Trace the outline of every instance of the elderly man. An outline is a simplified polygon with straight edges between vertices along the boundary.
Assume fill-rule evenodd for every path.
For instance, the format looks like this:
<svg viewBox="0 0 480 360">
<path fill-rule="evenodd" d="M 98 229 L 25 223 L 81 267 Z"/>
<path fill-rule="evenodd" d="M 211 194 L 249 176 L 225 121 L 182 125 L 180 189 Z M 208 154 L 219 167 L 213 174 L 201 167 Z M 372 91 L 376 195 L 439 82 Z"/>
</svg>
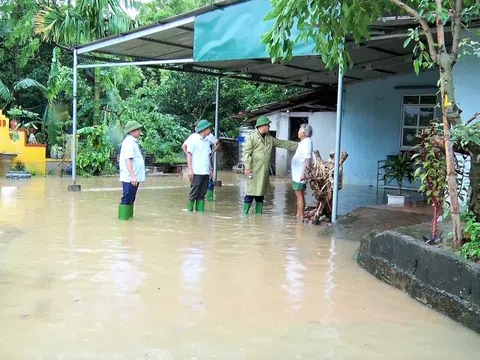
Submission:
<svg viewBox="0 0 480 360">
<path fill-rule="evenodd" d="M 186 143 L 187 149 L 187 155 L 188 175 L 191 182 L 191 188 L 188 199 L 188 211 L 193 211 L 195 205 L 196 212 L 203 212 L 204 210 L 205 195 L 208 188 L 208 183 L 212 176 L 211 150 L 210 143 L 207 139 L 207 137 L 211 132 L 212 124 L 206 120 L 200 120 L 197 125 L 197 133 L 191 136 Z"/>
<path fill-rule="evenodd" d="M 301 140 L 295 154 L 292 159 L 291 165 L 292 173 L 292 187 L 296 194 L 297 202 L 297 220 L 301 222 L 304 218 L 305 198 L 304 194 L 307 184 L 306 171 L 311 161 L 313 149 L 313 144 L 311 138 L 312 132 L 312 127 L 308 124 L 302 124 L 298 131 L 298 138 Z"/>
<path fill-rule="evenodd" d="M 298 145 L 295 141 L 279 140 L 269 134 L 270 124 L 270 120 L 266 117 L 260 117 L 255 124 L 256 130 L 247 137 L 244 146 L 244 158 L 245 174 L 247 177 L 247 184 L 246 195 L 244 198 L 244 214 L 248 214 L 254 199 L 256 203 L 256 214 L 262 214 L 264 197 L 269 188 L 269 173 L 271 156 L 272 152 L 275 147 L 283 148 L 292 151 L 296 150 Z"/>
<path fill-rule="evenodd" d="M 119 164 L 120 172 L 120 180 L 123 186 L 123 195 L 119 206 L 118 217 L 121 220 L 127 220 L 133 216 L 133 209 L 139 184 L 140 182 L 145 181 L 145 163 L 138 144 L 138 140 L 141 134 L 140 129 L 142 125 L 136 121 L 128 121 L 124 131 L 127 135 L 123 141 L 121 147 Z"/>
</svg>

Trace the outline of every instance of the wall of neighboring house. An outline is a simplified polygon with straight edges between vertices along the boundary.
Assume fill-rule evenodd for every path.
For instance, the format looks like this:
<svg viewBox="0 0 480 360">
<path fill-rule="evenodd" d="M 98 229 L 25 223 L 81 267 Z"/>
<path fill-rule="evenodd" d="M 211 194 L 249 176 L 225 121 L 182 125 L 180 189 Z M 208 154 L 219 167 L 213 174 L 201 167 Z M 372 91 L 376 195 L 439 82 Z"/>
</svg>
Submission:
<svg viewBox="0 0 480 360">
<path fill-rule="evenodd" d="M 377 161 L 385 159 L 389 155 L 395 155 L 400 151 L 401 145 L 403 114 L 403 103 L 405 95 L 435 95 L 437 91 L 436 87 L 438 71 L 429 71 L 421 74 L 417 77 L 414 73 L 401 76 L 394 76 L 384 79 L 358 83 L 345 86 L 342 129 L 342 144 L 341 149 L 347 151 L 349 155 L 344 167 L 344 183 L 348 184 L 376 186 L 377 170 Z"/>
<path fill-rule="evenodd" d="M 456 95 L 456 100 L 459 106 L 463 111 L 461 115 L 463 123 L 469 120 L 475 113 L 480 112 L 480 86 L 479 88 L 480 80 L 480 60 L 478 57 L 468 56 L 470 57 L 461 58 L 454 67 L 453 75 Z"/>
<path fill-rule="evenodd" d="M 348 152 L 349 156 L 344 169 L 344 183 L 351 184 L 376 186 L 377 170 L 377 161 L 384 159 L 389 155 L 395 155 L 402 149 L 401 142 L 404 135 L 404 113 L 405 109 L 404 96 L 409 95 L 435 95 L 438 91 L 436 84 L 438 80 L 438 70 L 432 70 L 421 74 L 417 77 L 413 72 L 409 75 L 395 76 L 384 79 L 358 83 L 345 86 L 342 131 L 342 149 Z M 454 68 L 454 78 L 456 93 L 456 98 L 462 111 L 462 120 L 466 121 L 475 113 L 480 111 L 478 103 L 480 92 L 477 85 L 480 81 L 480 59 L 476 57 L 465 57 L 458 61 Z M 437 108 L 434 115 L 440 117 L 440 112 Z M 415 188 L 419 185 L 414 183 L 411 187 Z"/>
<path fill-rule="evenodd" d="M 278 139 L 287 140 L 290 134 L 290 117 L 308 117 L 308 123 L 312 126 L 313 132 L 312 139 L 314 150 L 319 150 L 323 159 L 328 159 L 328 155 L 330 151 L 334 150 L 335 140 L 336 112 L 293 112 L 287 113 L 283 112 L 270 115 L 268 117 L 272 122 L 270 130 L 275 131 Z M 276 149 L 275 155 L 276 157 L 276 172 L 277 176 L 284 176 L 289 175 L 289 164 L 292 154 L 289 155 L 287 150 L 283 149 Z"/>
</svg>

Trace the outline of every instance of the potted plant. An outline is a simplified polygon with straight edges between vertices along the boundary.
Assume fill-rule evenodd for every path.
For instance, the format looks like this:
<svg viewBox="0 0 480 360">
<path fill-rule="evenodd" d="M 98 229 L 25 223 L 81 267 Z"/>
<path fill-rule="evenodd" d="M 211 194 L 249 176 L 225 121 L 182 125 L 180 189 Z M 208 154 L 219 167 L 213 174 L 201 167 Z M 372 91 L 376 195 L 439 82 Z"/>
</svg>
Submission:
<svg viewBox="0 0 480 360">
<path fill-rule="evenodd" d="M 393 180 L 396 180 L 398 189 L 397 194 L 393 195 L 388 194 L 388 205 L 403 206 L 405 202 L 405 196 L 402 195 L 402 191 L 403 181 L 406 177 L 410 184 L 414 179 L 414 167 L 412 162 L 407 157 L 407 153 L 405 152 L 399 154 L 392 159 L 388 160 L 384 166 L 382 167 L 385 172 L 384 176 L 385 180 L 385 184 Z"/>
</svg>

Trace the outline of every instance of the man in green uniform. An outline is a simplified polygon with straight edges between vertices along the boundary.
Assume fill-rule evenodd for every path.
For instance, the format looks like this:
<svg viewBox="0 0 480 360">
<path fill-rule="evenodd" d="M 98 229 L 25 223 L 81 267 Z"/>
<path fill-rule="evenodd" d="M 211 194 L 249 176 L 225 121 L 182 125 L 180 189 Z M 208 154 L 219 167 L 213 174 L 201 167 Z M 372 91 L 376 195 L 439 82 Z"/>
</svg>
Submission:
<svg viewBox="0 0 480 360">
<path fill-rule="evenodd" d="M 271 155 L 274 148 L 277 147 L 293 151 L 297 149 L 298 143 L 291 141 L 283 140 L 279 140 L 269 134 L 270 125 L 271 121 L 266 117 L 260 117 L 256 123 L 256 130 L 246 138 L 244 148 L 244 158 L 245 174 L 247 177 L 247 184 L 246 195 L 244 199 L 244 214 L 248 214 L 253 201 L 255 200 L 257 214 L 262 214 L 264 197 L 269 188 L 269 174 Z"/>
</svg>

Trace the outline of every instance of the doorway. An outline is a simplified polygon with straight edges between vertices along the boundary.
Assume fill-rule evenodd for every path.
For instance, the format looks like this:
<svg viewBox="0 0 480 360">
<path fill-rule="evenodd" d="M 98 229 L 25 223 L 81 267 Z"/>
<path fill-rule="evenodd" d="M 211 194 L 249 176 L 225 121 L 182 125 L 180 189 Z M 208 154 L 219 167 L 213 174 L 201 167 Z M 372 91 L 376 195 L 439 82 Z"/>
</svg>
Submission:
<svg viewBox="0 0 480 360">
<path fill-rule="evenodd" d="M 301 125 L 305 123 L 309 124 L 308 123 L 309 118 L 308 117 L 298 117 L 293 116 L 289 117 L 289 135 L 288 140 L 295 141 L 297 142 L 301 140 L 298 137 L 298 131 Z M 291 172 L 291 163 L 294 153 L 289 151 L 288 153 L 287 151 L 287 163 L 286 168 L 287 172 Z"/>
</svg>

